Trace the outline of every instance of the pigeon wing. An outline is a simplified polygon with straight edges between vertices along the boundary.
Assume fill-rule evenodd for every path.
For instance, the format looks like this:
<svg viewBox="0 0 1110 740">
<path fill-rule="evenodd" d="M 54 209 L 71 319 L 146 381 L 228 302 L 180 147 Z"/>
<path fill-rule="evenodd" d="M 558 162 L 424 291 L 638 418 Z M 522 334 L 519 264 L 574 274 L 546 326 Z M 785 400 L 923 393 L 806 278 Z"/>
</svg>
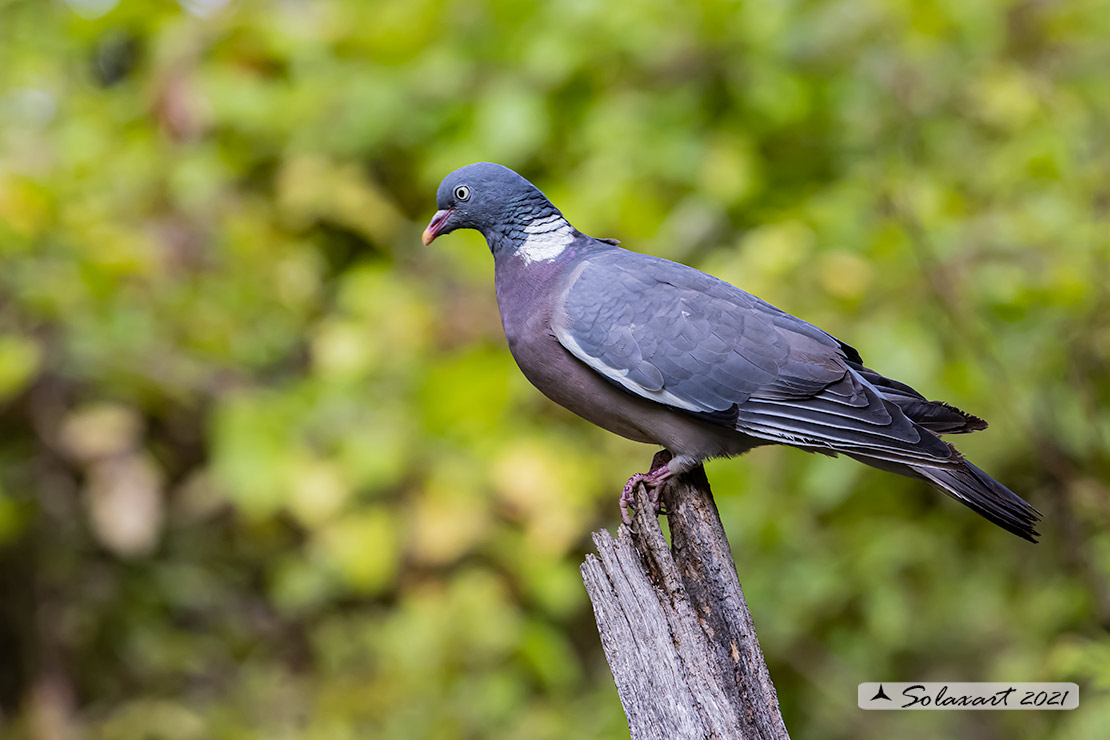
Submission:
<svg viewBox="0 0 1110 740">
<path fill-rule="evenodd" d="M 855 350 L 815 327 L 723 281 L 679 263 L 618 249 L 591 256 L 572 274 L 553 327 L 557 339 L 571 354 L 625 391 L 764 440 L 820 450 L 854 454 L 881 460 L 936 465 L 959 459 L 950 446 L 914 424 L 872 384 L 848 365 L 861 360 Z"/>
</svg>

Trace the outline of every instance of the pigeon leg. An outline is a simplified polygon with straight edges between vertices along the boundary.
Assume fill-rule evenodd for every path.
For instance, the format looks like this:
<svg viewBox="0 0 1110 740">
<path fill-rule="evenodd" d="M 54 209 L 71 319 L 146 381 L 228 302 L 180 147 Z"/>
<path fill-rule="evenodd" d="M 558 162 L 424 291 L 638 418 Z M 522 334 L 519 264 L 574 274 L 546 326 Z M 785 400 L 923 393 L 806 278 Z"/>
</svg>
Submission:
<svg viewBox="0 0 1110 740">
<path fill-rule="evenodd" d="M 647 473 L 638 473 L 629 478 L 625 485 L 619 500 L 622 521 L 628 525 L 632 524 L 628 505 L 633 503 L 635 490 L 639 485 L 643 484 L 648 495 L 649 501 L 656 513 L 660 512 L 659 488 L 665 481 L 674 476 L 685 472 L 696 466 L 699 461 L 695 458 L 685 455 L 679 455 L 672 458 L 665 464 L 654 467 Z"/>
</svg>

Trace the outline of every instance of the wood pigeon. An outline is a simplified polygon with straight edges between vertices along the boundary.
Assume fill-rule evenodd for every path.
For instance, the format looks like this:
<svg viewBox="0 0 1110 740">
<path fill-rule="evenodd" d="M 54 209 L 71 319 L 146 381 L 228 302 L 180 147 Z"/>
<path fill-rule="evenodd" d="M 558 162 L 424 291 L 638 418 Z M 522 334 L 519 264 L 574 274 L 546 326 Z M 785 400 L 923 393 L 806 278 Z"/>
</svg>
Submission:
<svg viewBox="0 0 1110 740">
<path fill-rule="evenodd" d="M 867 368 L 856 350 L 822 330 L 726 282 L 683 264 L 619 248 L 614 240 L 593 238 L 576 230 L 536 187 L 512 170 L 494 163 L 475 163 L 453 171 L 442 181 L 437 193 L 437 211 L 423 234 L 424 245 L 459 228 L 476 229 L 485 236 L 494 259 L 497 302 L 509 348 L 524 375 L 547 397 L 594 424 L 632 440 L 661 445 L 673 454 L 668 464 L 630 478 L 620 502 L 625 520 L 632 490 L 642 482 L 653 492 L 663 480 L 695 467 L 707 458 L 737 456 L 763 444 L 782 444 L 834 456 L 840 453 L 880 469 L 924 480 L 1013 534 L 1035 543 L 1038 511 L 971 463 L 940 436 L 982 430 L 987 422 L 945 403 L 927 399 L 910 387 Z"/>
</svg>

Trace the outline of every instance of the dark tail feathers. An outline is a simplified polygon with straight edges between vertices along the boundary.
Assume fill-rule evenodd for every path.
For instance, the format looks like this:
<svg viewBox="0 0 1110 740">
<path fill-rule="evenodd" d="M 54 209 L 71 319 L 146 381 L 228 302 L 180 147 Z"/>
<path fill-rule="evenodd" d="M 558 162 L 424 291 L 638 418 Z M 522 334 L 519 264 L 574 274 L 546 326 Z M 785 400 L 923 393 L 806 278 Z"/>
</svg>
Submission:
<svg viewBox="0 0 1110 740">
<path fill-rule="evenodd" d="M 1033 507 L 1003 485 L 966 460 L 959 467 L 945 468 L 932 468 L 917 466 L 908 466 L 916 475 L 925 479 L 993 523 L 1024 539 L 1035 543 L 1039 534 L 1034 528 L 1041 514 Z"/>
</svg>

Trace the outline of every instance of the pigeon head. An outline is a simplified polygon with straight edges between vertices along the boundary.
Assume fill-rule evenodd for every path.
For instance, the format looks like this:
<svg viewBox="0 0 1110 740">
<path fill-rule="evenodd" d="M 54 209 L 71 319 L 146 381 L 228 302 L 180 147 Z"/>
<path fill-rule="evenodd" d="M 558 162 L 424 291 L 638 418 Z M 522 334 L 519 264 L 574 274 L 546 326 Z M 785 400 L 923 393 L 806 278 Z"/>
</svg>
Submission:
<svg viewBox="0 0 1110 740">
<path fill-rule="evenodd" d="M 556 219 L 563 221 L 561 214 L 536 187 L 512 170 L 499 164 L 484 162 L 467 165 L 454 171 L 444 178 L 437 191 L 437 211 L 423 234 L 422 241 L 426 246 L 439 236 L 460 229 L 468 228 L 480 231 L 486 238 L 492 249 L 500 243 L 519 244 L 527 235 L 526 228 L 538 220 L 550 222 Z"/>
</svg>

